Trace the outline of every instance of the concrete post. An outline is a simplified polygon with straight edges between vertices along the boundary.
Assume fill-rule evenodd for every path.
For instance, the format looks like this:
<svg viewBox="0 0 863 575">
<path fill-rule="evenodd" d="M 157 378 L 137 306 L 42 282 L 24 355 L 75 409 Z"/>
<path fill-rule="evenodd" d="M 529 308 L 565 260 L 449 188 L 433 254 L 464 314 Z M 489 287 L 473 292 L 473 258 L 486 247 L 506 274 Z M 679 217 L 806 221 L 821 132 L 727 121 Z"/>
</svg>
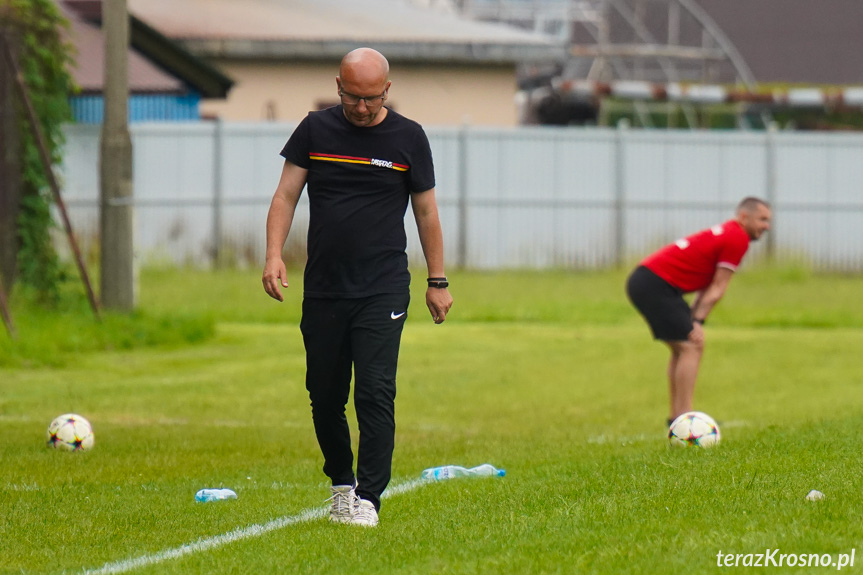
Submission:
<svg viewBox="0 0 863 575">
<path fill-rule="evenodd" d="M 129 42 L 129 21 L 126 0 L 111 0 L 103 2 L 103 29 L 105 36 L 105 62 L 104 115 L 101 137 L 100 173 L 101 181 L 100 215 L 101 235 L 101 297 L 103 306 L 107 309 L 129 312 L 135 308 L 135 289 L 133 239 L 133 214 L 132 145 L 128 125 L 128 85 L 127 58 Z"/>
</svg>

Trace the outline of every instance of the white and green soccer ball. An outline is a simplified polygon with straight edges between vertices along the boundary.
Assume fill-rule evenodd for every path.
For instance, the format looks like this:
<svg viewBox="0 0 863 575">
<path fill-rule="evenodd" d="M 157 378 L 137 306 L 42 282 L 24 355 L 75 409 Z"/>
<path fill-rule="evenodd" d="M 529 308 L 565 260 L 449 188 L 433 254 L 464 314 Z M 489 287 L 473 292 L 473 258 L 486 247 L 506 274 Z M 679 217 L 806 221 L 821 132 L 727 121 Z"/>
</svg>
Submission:
<svg viewBox="0 0 863 575">
<path fill-rule="evenodd" d="M 88 450 L 93 447 L 95 438 L 92 427 L 89 421 L 80 415 L 70 413 L 58 416 L 49 425 L 47 431 L 47 446 L 58 450 L 69 451 L 79 451 Z"/>
<path fill-rule="evenodd" d="M 702 412 L 692 411 L 679 415 L 671 424 L 668 431 L 668 439 L 671 445 L 677 447 L 683 447 L 696 446 L 705 448 L 714 446 L 719 443 L 721 437 L 719 427 L 714 419 Z"/>
</svg>

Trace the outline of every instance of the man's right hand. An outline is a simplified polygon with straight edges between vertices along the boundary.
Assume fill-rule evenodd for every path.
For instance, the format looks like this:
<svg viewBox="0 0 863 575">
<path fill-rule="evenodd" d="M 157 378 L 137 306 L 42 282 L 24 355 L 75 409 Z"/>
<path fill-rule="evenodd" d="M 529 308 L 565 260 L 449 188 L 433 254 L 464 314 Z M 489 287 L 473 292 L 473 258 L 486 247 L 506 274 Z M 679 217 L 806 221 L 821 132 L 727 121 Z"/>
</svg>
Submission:
<svg viewBox="0 0 863 575">
<path fill-rule="evenodd" d="M 697 322 L 693 322 L 693 328 L 688 337 L 689 341 L 693 343 L 700 344 L 704 344 L 704 329 L 702 325 Z"/>
<path fill-rule="evenodd" d="M 286 267 L 280 256 L 267 259 L 263 272 L 262 281 L 264 289 L 269 296 L 281 302 L 284 300 L 279 286 L 286 288 L 290 286 L 287 281 Z"/>
</svg>

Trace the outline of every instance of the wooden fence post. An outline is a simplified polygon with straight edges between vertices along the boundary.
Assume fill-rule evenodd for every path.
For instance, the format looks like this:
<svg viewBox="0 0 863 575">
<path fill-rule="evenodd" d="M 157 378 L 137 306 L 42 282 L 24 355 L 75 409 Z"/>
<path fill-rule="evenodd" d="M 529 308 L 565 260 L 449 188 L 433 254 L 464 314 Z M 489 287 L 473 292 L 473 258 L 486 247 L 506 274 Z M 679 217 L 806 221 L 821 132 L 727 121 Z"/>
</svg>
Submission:
<svg viewBox="0 0 863 575">
<path fill-rule="evenodd" d="M 17 222 L 20 206 L 22 184 L 21 177 L 22 169 L 20 151 L 20 140 L 15 93 L 14 73 L 9 67 L 5 58 L 0 57 L 0 273 L 10 290 L 17 277 L 17 254 L 19 246 L 17 227 Z M 3 25 L 0 29 L 0 42 L 11 47 L 17 46 L 13 30 Z"/>
</svg>

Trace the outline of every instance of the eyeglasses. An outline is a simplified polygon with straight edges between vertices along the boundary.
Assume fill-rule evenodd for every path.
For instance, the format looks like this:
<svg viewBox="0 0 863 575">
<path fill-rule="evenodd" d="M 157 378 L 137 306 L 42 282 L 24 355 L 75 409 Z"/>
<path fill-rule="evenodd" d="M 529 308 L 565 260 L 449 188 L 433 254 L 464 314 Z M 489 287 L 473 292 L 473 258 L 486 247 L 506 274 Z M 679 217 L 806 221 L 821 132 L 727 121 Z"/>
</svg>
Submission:
<svg viewBox="0 0 863 575">
<path fill-rule="evenodd" d="M 376 107 L 381 105 L 387 94 L 386 89 L 381 95 L 362 97 L 348 93 L 340 89 L 339 91 L 339 95 L 343 103 L 349 105 L 358 105 L 360 101 L 363 101 L 368 108 Z"/>
</svg>

